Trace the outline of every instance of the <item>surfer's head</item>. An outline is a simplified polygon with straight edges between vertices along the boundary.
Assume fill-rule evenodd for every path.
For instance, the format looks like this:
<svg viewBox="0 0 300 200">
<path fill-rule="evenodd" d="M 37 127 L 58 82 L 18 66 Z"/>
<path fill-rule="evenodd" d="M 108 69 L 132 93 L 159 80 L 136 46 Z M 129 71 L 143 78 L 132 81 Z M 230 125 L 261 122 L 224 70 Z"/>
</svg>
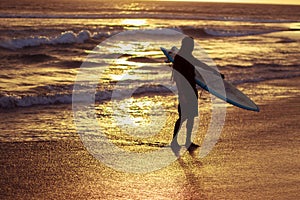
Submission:
<svg viewBox="0 0 300 200">
<path fill-rule="evenodd" d="M 182 39 L 182 41 L 181 50 L 187 53 L 192 53 L 192 52 L 194 48 L 194 41 L 192 37 L 187 37 L 189 36 L 185 37 Z"/>
</svg>

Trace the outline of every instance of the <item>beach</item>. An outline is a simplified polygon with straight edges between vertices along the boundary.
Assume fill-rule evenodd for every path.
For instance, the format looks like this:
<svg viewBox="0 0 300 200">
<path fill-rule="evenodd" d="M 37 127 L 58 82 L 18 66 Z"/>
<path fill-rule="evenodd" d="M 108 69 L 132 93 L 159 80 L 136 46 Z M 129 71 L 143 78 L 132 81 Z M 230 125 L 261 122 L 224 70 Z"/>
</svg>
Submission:
<svg viewBox="0 0 300 200">
<path fill-rule="evenodd" d="M 193 158 L 187 153 L 166 167 L 153 172 L 139 174 L 116 171 L 97 160 L 88 153 L 77 135 L 66 137 L 62 139 L 50 141 L 16 142 L 2 142 L 0 147 L 1 173 L 1 199 L 137 199 L 298 199 L 300 194 L 298 186 L 300 181 L 299 171 L 300 167 L 299 154 L 300 150 L 299 125 L 299 78 L 293 78 L 242 85 L 240 89 L 258 89 L 254 100 L 259 101 L 260 113 L 252 112 L 233 107 L 227 109 L 225 124 L 218 142 L 209 155 L 202 159 L 198 158 Z M 262 96 L 266 90 L 274 91 L 268 96 Z M 286 90 L 290 92 L 281 96 L 279 92 Z M 64 111 L 71 112 L 70 107 L 66 105 Z"/>
<path fill-rule="evenodd" d="M 299 199 L 300 171 L 299 105 L 300 75 L 299 65 L 300 45 L 300 5 L 284 5 L 196 2 L 101 0 L 69 0 L 49 1 L 21 0 L 0 2 L 0 70 L 0 199 L 188 199 Z M 231 102 L 237 106 L 215 100 L 218 99 L 197 86 L 199 97 L 198 107 L 199 113 L 194 129 L 194 142 L 202 146 L 192 155 L 185 151 L 184 127 L 180 133 L 181 155 L 178 159 L 170 149 L 174 124 L 178 117 L 178 90 L 172 78 L 172 69 L 161 49 L 180 49 L 182 39 L 187 36 L 193 37 L 195 44 L 192 54 L 197 59 L 225 75 L 225 80 L 239 89 L 254 102 L 252 110 L 261 109 L 257 112 L 238 108 L 240 100 Z M 205 157 L 200 157 L 209 143 L 213 145 L 216 138 L 217 142 Z M 201 67 L 195 66 L 200 75 Z"/>
</svg>

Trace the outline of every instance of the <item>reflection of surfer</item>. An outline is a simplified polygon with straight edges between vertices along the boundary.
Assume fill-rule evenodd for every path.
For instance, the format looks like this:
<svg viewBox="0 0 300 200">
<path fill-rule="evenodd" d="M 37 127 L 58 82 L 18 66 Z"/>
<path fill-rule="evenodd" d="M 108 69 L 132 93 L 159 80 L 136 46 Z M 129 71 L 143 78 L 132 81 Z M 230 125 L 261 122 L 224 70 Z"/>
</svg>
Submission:
<svg viewBox="0 0 300 200">
<path fill-rule="evenodd" d="M 178 89 L 179 103 L 178 107 L 178 111 L 179 117 L 175 124 L 172 143 L 171 144 L 172 149 L 178 151 L 180 147 L 177 140 L 178 133 L 183 122 L 186 121 L 186 126 L 187 134 L 185 146 L 187 147 L 189 151 L 192 151 L 199 146 L 191 142 L 191 136 L 195 117 L 198 116 L 198 93 L 196 88 L 195 73 L 195 67 L 191 64 L 191 60 L 195 60 L 192 54 L 194 47 L 194 40 L 190 37 L 185 37 L 182 41 L 182 45 L 179 51 L 176 55 L 174 59 L 174 64 L 173 66 L 174 70 L 173 77 L 175 82 Z"/>
</svg>

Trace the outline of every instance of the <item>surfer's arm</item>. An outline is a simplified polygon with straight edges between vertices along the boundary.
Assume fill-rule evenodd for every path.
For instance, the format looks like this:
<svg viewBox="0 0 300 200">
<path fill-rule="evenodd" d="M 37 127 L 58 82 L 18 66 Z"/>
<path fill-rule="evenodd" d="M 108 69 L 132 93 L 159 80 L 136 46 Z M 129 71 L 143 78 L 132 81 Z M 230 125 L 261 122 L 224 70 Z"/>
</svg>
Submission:
<svg viewBox="0 0 300 200">
<path fill-rule="evenodd" d="M 188 103 L 187 99 L 184 93 L 185 89 L 186 91 L 186 87 L 185 83 L 186 85 L 185 81 L 186 82 L 185 78 L 181 75 L 179 75 L 179 72 L 175 71 L 172 72 L 173 78 L 174 82 L 175 81 L 178 92 L 179 98 L 180 98 L 180 102 L 186 104 L 184 103 Z"/>
</svg>

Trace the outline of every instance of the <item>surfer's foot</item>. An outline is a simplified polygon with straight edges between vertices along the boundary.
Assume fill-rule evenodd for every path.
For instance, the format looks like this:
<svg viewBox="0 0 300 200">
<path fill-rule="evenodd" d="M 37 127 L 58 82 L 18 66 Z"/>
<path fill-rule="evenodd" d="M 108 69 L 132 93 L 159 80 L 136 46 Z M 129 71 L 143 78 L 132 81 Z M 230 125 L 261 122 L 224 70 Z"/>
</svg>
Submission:
<svg viewBox="0 0 300 200">
<path fill-rule="evenodd" d="M 178 157 L 179 155 L 180 149 L 181 147 L 176 140 L 173 140 L 171 143 L 171 148 L 173 152 L 175 155 L 176 156 Z"/>
<path fill-rule="evenodd" d="M 194 143 L 190 143 L 192 144 L 188 147 L 187 148 L 187 149 L 189 152 L 190 153 L 194 152 L 196 149 L 200 147 L 200 146 Z"/>
</svg>

